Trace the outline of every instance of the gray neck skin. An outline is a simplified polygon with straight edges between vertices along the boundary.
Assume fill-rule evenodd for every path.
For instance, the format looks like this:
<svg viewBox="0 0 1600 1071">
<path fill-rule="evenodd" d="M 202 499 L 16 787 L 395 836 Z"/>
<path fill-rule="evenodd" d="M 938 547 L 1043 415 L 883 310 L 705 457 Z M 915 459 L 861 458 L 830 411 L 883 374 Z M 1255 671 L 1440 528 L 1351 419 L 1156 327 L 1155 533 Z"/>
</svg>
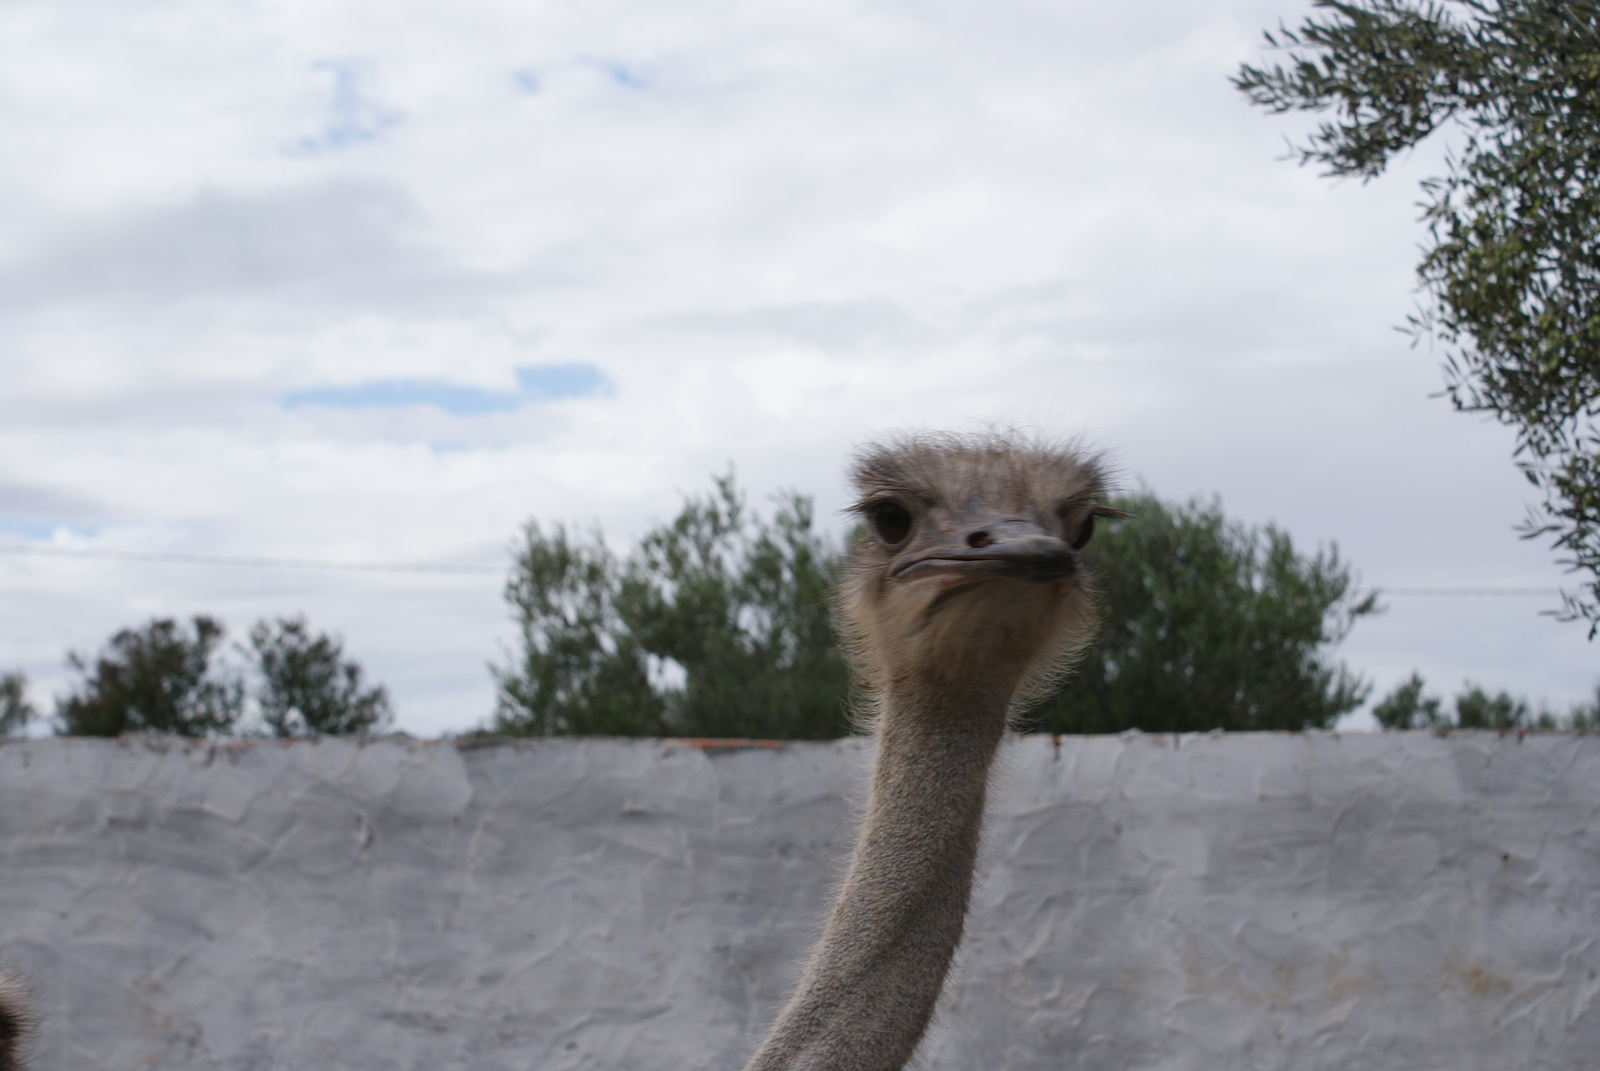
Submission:
<svg viewBox="0 0 1600 1071">
<path fill-rule="evenodd" d="M 1009 695 L 984 694 L 969 685 L 957 694 L 942 688 L 885 697 L 877 731 L 877 752 L 866 814 L 841 895 L 797 987 L 745 1071 L 893 1071 L 906 1063 L 925 1031 L 962 932 L 981 829 L 988 771 L 1005 727 Z"/>
</svg>

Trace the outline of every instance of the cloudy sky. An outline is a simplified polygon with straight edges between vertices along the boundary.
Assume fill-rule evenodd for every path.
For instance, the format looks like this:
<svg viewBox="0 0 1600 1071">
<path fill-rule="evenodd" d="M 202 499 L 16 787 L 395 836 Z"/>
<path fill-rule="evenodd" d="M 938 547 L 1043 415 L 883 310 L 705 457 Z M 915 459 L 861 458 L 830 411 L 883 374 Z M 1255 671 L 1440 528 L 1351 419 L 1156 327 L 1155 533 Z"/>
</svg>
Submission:
<svg viewBox="0 0 1600 1071">
<path fill-rule="evenodd" d="M 1414 306 L 1418 182 L 1437 168 L 1442 146 L 1428 146 L 1375 184 L 1333 183 L 1283 160 L 1285 141 L 1308 123 L 1253 111 L 1227 83 L 1241 61 L 1261 58 L 1260 30 L 1306 14 L 1299 1 L 778 0 L 743 6 L 685 0 L 415 4 L 363 0 L 20 2 L 0 8 L 0 220 L 0 592 L 0 668 L 25 670 L 41 707 L 71 686 L 62 653 L 96 650 L 115 629 L 161 615 L 218 614 L 239 637 L 257 617 L 304 612 L 391 688 L 401 728 L 423 736 L 477 726 L 493 708 L 489 672 L 514 636 L 500 594 L 509 541 L 527 517 L 597 525 L 623 546 L 732 463 L 756 505 L 783 487 L 814 494 L 827 525 L 842 528 L 840 463 L 852 444 L 892 428 L 975 428 L 988 421 L 1086 436 L 1113 456 L 1125 482 L 1174 498 L 1217 495 L 1235 518 L 1284 526 L 1306 550 L 1334 541 L 1368 586 L 1557 587 L 1565 579 L 1546 550 L 1512 531 L 1533 497 L 1510 463 L 1510 430 L 1449 410 L 1434 353 L 1393 330 Z M 1447 695 L 1468 678 L 1562 708 L 1592 692 L 1595 655 L 1582 627 L 1539 616 L 1556 598 L 1394 596 L 1385 615 L 1360 623 L 1340 654 L 1384 690 L 1416 668 Z M 44 549 L 488 566 L 476 575 L 260 568 L 45 556 Z"/>
</svg>

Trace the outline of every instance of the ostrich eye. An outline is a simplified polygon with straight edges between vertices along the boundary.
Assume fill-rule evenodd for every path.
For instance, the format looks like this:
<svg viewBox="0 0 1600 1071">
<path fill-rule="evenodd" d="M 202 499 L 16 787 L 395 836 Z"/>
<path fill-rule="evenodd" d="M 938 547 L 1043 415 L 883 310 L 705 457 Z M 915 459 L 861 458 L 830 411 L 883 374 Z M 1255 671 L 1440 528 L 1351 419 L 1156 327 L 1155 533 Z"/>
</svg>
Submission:
<svg viewBox="0 0 1600 1071">
<path fill-rule="evenodd" d="M 908 538 L 914 521 L 909 511 L 896 502 L 886 501 L 872 507 L 869 516 L 871 526 L 875 534 L 881 542 L 890 547 L 897 546 Z"/>
<path fill-rule="evenodd" d="M 1080 550 L 1089 543 L 1094 531 L 1095 519 L 1094 515 L 1090 514 L 1085 519 L 1076 536 L 1071 540 L 1070 544 L 1073 550 Z"/>
</svg>

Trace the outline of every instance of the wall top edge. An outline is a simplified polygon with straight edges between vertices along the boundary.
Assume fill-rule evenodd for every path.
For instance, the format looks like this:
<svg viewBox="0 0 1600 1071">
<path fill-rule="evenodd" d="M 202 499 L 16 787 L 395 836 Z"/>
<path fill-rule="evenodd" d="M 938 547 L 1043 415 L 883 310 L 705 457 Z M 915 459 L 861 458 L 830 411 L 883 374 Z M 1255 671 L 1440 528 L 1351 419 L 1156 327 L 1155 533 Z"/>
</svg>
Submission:
<svg viewBox="0 0 1600 1071">
<path fill-rule="evenodd" d="M 595 747 L 642 748 L 668 751 L 690 749 L 713 755 L 732 752 L 818 748 L 869 748 L 871 737 L 857 736 L 828 740 L 771 740 L 665 737 L 541 737 L 474 736 L 418 738 L 402 732 L 375 736 L 330 736 L 291 738 L 194 738 L 156 732 L 138 732 L 112 738 L 60 736 L 36 737 L 0 736 L 0 748 L 118 748 L 165 752 L 206 750 L 236 752 L 264 749 L 397 746 L 409 749 L 453 748 L 459 751 L 503 749 L 519 750 Z M 1342 741 L 1369 746 L 1380 741 L 1458 740 L 1471 742 L 1593 739 L 1600 747 L 1600 734 L 1554 730 L 1532 731 L 1451 729 L 1343 733 L 1333 730 L 1177 733 L 1146 733 L 1138 730 L 1096 735 L 1010 734 L 1009 739 L 1018 744 L 1059 748 L 1067 741 L 1080 745 L 1100 741 L 1182 748 L 1199 745 L 1254 747 L 1269 741 L 1339 745 Z"/>
</svg>

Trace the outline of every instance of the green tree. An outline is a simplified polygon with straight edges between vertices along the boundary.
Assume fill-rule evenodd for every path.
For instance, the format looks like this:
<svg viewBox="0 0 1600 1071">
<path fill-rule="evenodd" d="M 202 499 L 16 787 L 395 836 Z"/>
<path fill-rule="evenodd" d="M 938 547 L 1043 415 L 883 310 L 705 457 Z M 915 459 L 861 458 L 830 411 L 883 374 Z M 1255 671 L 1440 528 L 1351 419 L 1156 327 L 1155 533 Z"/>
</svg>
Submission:
<svg viewBox="0 0 1600 1071">
<path fill-rule="evenodd" d="M 714 494 L 688 499 L 676 519 L 648 533 L 627 560 L 618 562 L 597 533 L 589 543 L 577 542 L 559 525 L 547 536 L 535 521 L 526 526 L 506 593 L 522 632 L 522 650 L 515 666 L 494 669 L 499 695 L 491 731 L 532 735 L 579 733 L 794 738 L 832 737 L 847 732 L 848 673 L 834 643 L 826 601 L 838 557 L 814 531 L 811 501 L 795 493 L 783 498 L 771 523 L 749 513 L 731 475 L 716 479 Z"/>
<path fill-rule="evenodd" d="M 1442 713 L 1440 698 L 1423 694 L 1424 683 L 1419 673 L 1413 673 L 1374 706 L 1373 714 L 1384 729 L 1487 729 L 1503 731 L 1569 729 L 1588 731 L 1600 726 L 1596 716 L 1600 708 L 1600 689 L 1593 704 L 1575 704 L 1565 717 L 1546 710 L 1534 714 L 1525 700 L 1514 698 L 1505 691 L 1491 694 L 1479 685 L 1469 682 L 1455 698 L 1453 716 Z"/>
<path fill-rule="evenodd" d="M 848 671 L 835 645 L 826 596 L 835 579 L 836 555 L 813 531 L 812 501 L 793 493 L 782 500 L 771 524 L 748 516 L 731 474 L 717 479 L 715 494 L 689 500 L 674 522 L 648 534 L 627 566 L 619 591 L 618 610 L 631 635 L 652 655 L 683 667 L 683 687 L 666 692 L 666 720 L 675 732 L 696 737 L 825 738 L 847 734 Z"/>
<path fill-rule="evenodd" d="M 19 671 L 0 674 L 0 735 L 20 734 L 37 714 L 36 709 L 26 697 L 26 675 Z"/>
<path fill-rule="evenodd" d="M 1440 710 L 1441 702 L 1438 697 L 1423 695 L 1424 682 L 1419 674 L 1413 673 L 1406 681 L 1402 682 L 1390 693 L 1374 705 L 1373 712 L 1375 718 L 1384 729 L 1415 729 L 1444 727 L 1450 723 Z"/>
<path fill-rule="evenodd" d="M 526 526 L 506 592 L 522 632 L 522 650 L 511 668 L 494 668 L 500 699 L 490 731 L 526 735 L 587 734 L 826 738 L 849 732 L 849 675 L 833 636 L 826 601 L 841 566 L 840 555 L 814 532 L 810 499 L 787 495 L 769 524 L 750 515 L 730 475 L 717 480 L 713 494 L 689 499 L 674 520 L 649 532 L 631 554 L 619 562 L 598 535 L 580 542 L 558 525 L 548 535 L 533 521 Z M 1249 529 L 1226 519 L 1218 505 L 1169 506 L 1147 492 L 1115 502 L 1134 515 L 1096 538 L 1088 549 L 1107 611 L 1107 627 L 1067 685 L 1035 710 L 1033 724 L 1053 732 L 1175 731 L 1323 727 L 1363 702 L 1368 686 L 1324 655 L 1360 617 L 1375 611 L 1375 596 L 1356 593 L 1348 570 L 1333 549 L 1306 558 L 1277 528 Z"/>
<path fill-rule="evenodd" d="M 1335 110 L 1298 151 L 1302 163 L 1315 161 L 1335 176 L 1377 177 L 1392 158 L 1452 122 L 1466 133 L 1441 175 L 1423 182 L 1430 236 L 1417 273 L 1430 301 L 1411 322 L 1416 337 L 1434 333 L 1447 347 L 1447 392 L 1458 409 L 1487 412 L 1517 429 L 1517 463 L 1544 497 L 1543 507 L 1522 525 L 1526 536 L 1550 535 L 1564 562 L 1587 576 L 1579 593 L 1564 595 L 1564 618 L 1589 620 L 1591 639 L 1600 631 L 1600 298 L 1600 1 L 1594 0 L 1463 0 L 1450 4 L 1411 0 L 1317 1 L 1330 14 L 1266 36 L 1270 46 L 1290 50 L 1289 65 L 1243 66 L 1234 83 L 1252 102 L 1274 111 Z"/>
<path fill-rule="evenodd" d="M 77 690 L 64 701 L 58 701 L 57 715 L 60 731 L 68 735 L 114 736 L 127 731 L 154 730 L 195 737 L 226 734 L 235 727 L 244 706 L 244 687 L 237 675 L 213 663 L 213 657 L 226 632 L 222 624 L 209 616 L 195 616 L 192 635 L 186 634 L 173 619 L 153 619 L 140 629 L 123 629 L 116 633 L 91 667 L 78 652 L 68 653 L 68 665 L 85 678 Z"/>
<path fill-rule="evenodd" d="M 511 735 L 665 735 L 664 704 L 650 684 L 646 653 L 626 629 L 614 607 L 619 581 L 616 562 L 597 532 L 591 544 L 576 542 L 560 524 L 547 536 L 535 521 L 527 522 L 504 595 L 515 611 L 523 644 L 520 656 L 512 667 L 490 667 L 497 684 L 497 708 L 490 731 Z"/>
<path fill-rule="evenodd" d="M 1133 728 L 1154 732 L 1323 728 L 1364 701 L 1369 686 L 1342 665 L 1329 664 L 1323 651 L 1342 640 L 1358 618 L 1376 611 L 1376 595 L 1359 593 L 1334 547 L 1308 558 L 1296 552 L 1289 535 L 1272 526 L 1255 530 L 1226 519 L 1219 504 L 1168 505 L 1148 492 L 1116 499 L 1112 504 L 1130 514 L 1086 547 L 1106 611 L 1103 632 L 1063 688 L 1034 711 L 1033 720 L 1041 730 L 1062 733 L 1115 732 Z"/>
<path fill-rule="evenodd" d="M 1483 729 L 1512 730 L 1534 726 L 1526 701 L 1515 700 L 1505 691 L 1492 696 L 1478 686 L 1472 685 L 1456 699 L 1456 726 L 1465 729 Z"/>
<path fill-rule="evenodd" d="M 357 662 L 344 660 L 342 640 L 323 632 L 313 636 L 304 617 L 259 621 L 250 632 L 250 653 L 262 679 L 257 695 L 263 721 L 276 737 L 369 733 L 387 726 L 393 717 L 385 687 L 363 688 L 363 670 Z"/>
</svg>

